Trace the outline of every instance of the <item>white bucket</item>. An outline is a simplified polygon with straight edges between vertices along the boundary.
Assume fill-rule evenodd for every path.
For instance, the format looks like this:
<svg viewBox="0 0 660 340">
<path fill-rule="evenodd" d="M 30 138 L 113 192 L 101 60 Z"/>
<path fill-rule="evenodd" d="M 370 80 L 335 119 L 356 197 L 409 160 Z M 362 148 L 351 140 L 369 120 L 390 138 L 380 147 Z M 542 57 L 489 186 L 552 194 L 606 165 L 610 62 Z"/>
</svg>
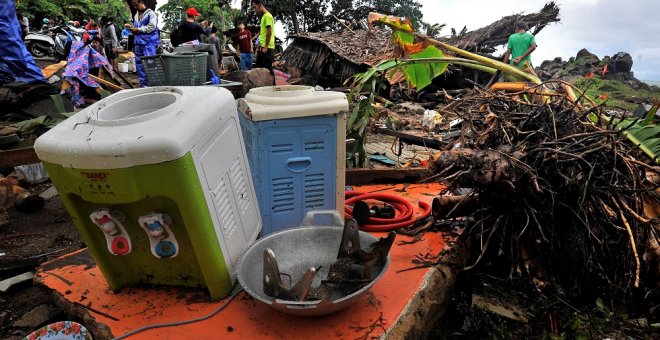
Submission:
<svg viewBox="0 0 660 340">
<path fill-rule="evenodd" d="M 119 72 L 125 73 L 129 71 L 129 65 L 126 63 L 120 63 L 119 62 L 118 67 Z"/>
</svg>

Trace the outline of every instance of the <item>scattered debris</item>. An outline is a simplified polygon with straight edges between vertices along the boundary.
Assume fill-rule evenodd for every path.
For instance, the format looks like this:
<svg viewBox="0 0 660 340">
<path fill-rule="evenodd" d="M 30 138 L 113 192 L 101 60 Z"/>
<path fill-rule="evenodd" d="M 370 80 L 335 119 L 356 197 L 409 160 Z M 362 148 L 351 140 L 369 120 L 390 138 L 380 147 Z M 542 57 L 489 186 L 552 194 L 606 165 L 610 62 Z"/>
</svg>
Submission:
<svg viewBox="0 0 660 340">
<path fill-rule="evenodd" d="M 50 320 L 61 312 L 58 309 L 44 305 L 40 305 L 35 308 L 26 314 L 20 319 L 16 321 L 12 324 L 13 327 L 22 328 L 34 329 Z"/>
<path fill-rule="evenodd" d="M 4 293 L 8 290 L 13 286 L 20 283 L 32 280 L 34 277 L 34 273 L 30 271 L 4 280 L 0 281 L 0 292 Z"/>
<path fill-rule="evenodd" d="M 545 104 L 526 103 L 512 94 L 491 93 L 476 89 L 464 96 L 450 100 L 454 112 L 464 120 L 460 135 L 453 139 L 445 151 L 435 156 L 431 166 L 433 173 L 443 176 L 449 185 L 448 191 L 458 188 L 473 188 L 479 197 L 479 208 L 468 213 L 476 222 L 467 229 L 480 246 L 476 251 L 473 264 L 465 269 L 474 268 L 484 258 L 494 259 L 505 248 L 504 254 L 518 273 L 528 273 L 541 288 L 549 283 L 546 272 L 562 287 L 573 287 L 574 294 L 602 294 L 605 290 L 613 296 L 631 297 L 634 290 L 644 288 L 642 273 L 646 271 L 639 259 L 647 239 L 654 236 L 653 224 L 643 214 L 643 198 L 652 194 L 652 186 L 640 175 L 648 171 L 657 172 L 657 168 L 643 162 L 644 156 L 633 146 L 624 142 L 620 134 L 603 121 L 594 124 L 590 119 L 599 119 L 602 107 L 580 110 L 565 97 L 548 97 Z M 574 284 L 584 280 L 592 284 L 585 286 Z M 621 288 L 610 289 L 614 283 Z"/>
<path fill-rule="evenodd" d="M 46 200 L 48 200 L 60 194 L 58 192 L 54 185 L 51 185 L 51 186 L 40 194 L 38 195 L 42 198 Z"/>
<path fill-rule="evenodd" d="M 481 295 L 473 294 L 472 297 L 472 301 L 473 305 L 506 318 L 515 321 L 523 323 L 528 323 L 529 321 L 525 315 L 526 313 L 522 312 L 518 307 L 511 305 L 505 307 Z"/>
</svg>

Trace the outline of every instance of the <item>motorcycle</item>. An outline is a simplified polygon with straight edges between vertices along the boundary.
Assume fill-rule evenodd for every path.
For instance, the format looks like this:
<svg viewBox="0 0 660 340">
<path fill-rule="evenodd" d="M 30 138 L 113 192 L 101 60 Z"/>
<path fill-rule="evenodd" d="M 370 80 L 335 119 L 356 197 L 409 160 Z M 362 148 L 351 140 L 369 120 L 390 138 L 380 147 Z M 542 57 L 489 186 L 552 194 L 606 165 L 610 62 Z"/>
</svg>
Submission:
<svg viewBox="0 0 660 340">
<path fill-rule="evenodd" d="M 59 61 L 67 59 L 70 50 L 71 40 L 68 34 L 78 35 L 82 34 L 78 30 L 70 29 L 68 33 L 64 28 L 57 26 L 41 32 L 28 34 L 25 38 L 25 43 L 28 50 L 34 58 L 52 57 Z"/>
</svg>

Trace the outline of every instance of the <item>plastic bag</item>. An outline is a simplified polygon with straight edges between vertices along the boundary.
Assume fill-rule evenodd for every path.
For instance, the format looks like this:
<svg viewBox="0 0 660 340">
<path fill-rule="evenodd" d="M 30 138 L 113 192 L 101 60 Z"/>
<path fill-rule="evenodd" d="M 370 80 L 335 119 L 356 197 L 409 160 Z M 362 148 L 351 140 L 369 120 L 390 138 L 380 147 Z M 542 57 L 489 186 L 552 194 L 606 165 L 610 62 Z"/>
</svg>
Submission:
<svg viewBox="0 0 660 340">
<path fill-rule="evenodd" d="M 17 166 L 13 169 L 22 176 L 23 176 L 28 183 L 32 184 L 36 184 L 44 182 L 48 180 L 49 176 L 47 172 L 42 163 L 36 163 L 34 164 Z"/>
</svg>

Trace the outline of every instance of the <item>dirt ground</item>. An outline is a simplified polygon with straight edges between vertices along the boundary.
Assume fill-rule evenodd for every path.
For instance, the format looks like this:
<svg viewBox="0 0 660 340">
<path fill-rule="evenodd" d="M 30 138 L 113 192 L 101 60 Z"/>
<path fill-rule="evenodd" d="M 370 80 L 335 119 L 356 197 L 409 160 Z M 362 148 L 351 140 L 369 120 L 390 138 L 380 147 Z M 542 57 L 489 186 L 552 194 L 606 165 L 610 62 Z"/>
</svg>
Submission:
<svg viewBox="0 0 660 340">
<path fill-rule="evenodd" d="M 30 214 L 26 214 L 10 209 L 10 224 L 0 228 L 0 254 L 5 254 L 0 257 L 0 281 L 35 269 L 41 263 L 51 258 L 59 256 L 84 247 L 84 243 L 65 209 L 59 196 L 55 196 L 45 202 L 44 210 Z M 49 292 L 41 287 L 33 286 L 32 281 L 28 281 L 14 286 L 4 293 L 0 293 L 0 338 L 7 339 L 20 339 L 36 329 L 42 324 L 52 320 L 60 321 L 65 319 L 64 315 L 55 305 Z M 50 183 L 29 188 L 34 193 L 38 194 L 50 187 Z M 21 327 L 16 325 L 20 319 L 19 325 L 39 323 L 33 327 Z"/>
</svg>

